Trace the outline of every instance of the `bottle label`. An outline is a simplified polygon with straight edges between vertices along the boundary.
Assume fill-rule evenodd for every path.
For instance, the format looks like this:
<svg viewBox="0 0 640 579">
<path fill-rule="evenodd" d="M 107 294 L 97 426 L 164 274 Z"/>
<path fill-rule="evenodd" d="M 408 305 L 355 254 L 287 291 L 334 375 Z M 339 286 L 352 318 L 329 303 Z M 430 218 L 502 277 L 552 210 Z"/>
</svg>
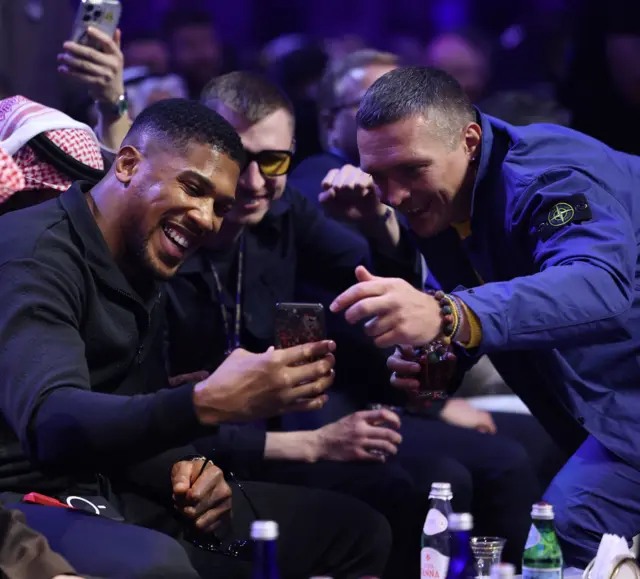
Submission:
<svg viewBox="0 0 640 579">
<path fill-rule="evenodd" d="M 541 536 L 538 530 L 535 525 L 531 525 L 527 540 L 526 542 L 525 549 L 526 550 L 535 546 L 541 542 Z"/>
<path fill-rule="evenodd" d="M 562 572 L 562 568 L 551 568 L 541 569 L 522 566 L 522 579 L 562 579 L 563 574 Z"/>
<path fill-rule="evenodd" d="M 447 518 L 445 516 L 441 511 L 432 508 L 428 512 L 423 529 L 425 535 L 434 535 L 439 534 L 447 530 L 448 524 Z"/>
<path fill-rule="evenodd" d="M 449 557 L 442 554 L 432 548 L 425 547 L 421 549 L 421 577 L 428 579 L 445 579 L 447 574 L 449 563 Z"/>
</svg>

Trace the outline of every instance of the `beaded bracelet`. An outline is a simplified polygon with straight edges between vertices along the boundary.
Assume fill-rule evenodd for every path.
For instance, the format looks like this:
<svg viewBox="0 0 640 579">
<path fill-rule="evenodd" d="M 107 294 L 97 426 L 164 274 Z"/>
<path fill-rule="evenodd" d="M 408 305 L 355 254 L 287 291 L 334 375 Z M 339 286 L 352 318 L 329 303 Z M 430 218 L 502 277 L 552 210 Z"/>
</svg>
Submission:
<svg viewBox="0 0 640 579">
<path fill-rule="evenodd" d="M 450 348 L 451 341 L 455 336 L 459 329 L 462 318 L 462 314 L 459 303 L 441 290 L 427 292 L 431 295 L 438 301 L 441 309 L 442 322 L 442 337 L 437 339 L 422 347 L 415 349 L 415 353 L 418 358 L 431 364 L 448 361 L 453 361 L 457 358 Z"/>
<path fill-rule="evenodd" d="M 441 308 L 443 341 L 445 344 L 449 345 L 457 333 L 459 329 L 462 317 L 462 313 L 457 302 L 442 291 L 435 292 L 434 297 L 439 303 Z"/>
</svg>

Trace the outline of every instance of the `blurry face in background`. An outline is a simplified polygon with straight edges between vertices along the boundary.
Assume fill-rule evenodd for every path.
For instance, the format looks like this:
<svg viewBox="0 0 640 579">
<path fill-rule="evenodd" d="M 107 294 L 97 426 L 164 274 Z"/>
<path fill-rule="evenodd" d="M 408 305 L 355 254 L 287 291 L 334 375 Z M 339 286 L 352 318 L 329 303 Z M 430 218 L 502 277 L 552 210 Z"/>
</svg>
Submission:
<svg viewBox="0 0 640 579">
<path fill-rule="evenodd" d="M 471 123 L 455 137 L 445 135 L 423 116 L 409 118 L 371 130 L 358 129 L 358 141 L 362 169 L 372 175 L 374 182 L 379 189 L 382 201 L 405 214 L 411 228 L 421 237 L 430 237 L 444 230 L 451 222 L 466 219 L 463 194 L 470 191 L 475 177 L 470 161 L 479 151 L 481 128 L 475 123 Z"/>
<path fill-rule="evenodd" d="M 123 50 L 126 66 L 131 67 L 143 66 L 148 68 L 151 73 L 156 74 L 167 74 L 169 65 L 169 54 L 168 49 L 165 43 L 159 40 L 151 39 L 143 39 L 133 41 L 128 43 Z"/>
<path fill-rule="evenodd" d="M 240 176 L 236 192 L 236 204 L 225 219 L 244 225 L 255 225 L 263 219 L 270 207 L 272 201 L 281 197 L 287 182 L 287 174 L 279 176 L 266 176 L 260 170 L 256 161 L 252 161 L 245 169 Z M 258 153 L 266 151 L 293 151 L 294 123 L 289 112 L 284 109 L 277 110 L 258 122 L 251 124 L 245 119 L 225 106 L 220 106 L 215 110 L 231 123 L 240 136 L 244 147 L 250 153 Z"/>
<path fill-rule="evenodd" d="M 368 88 L 379 78 L 398 67 L 392 64 L 374 64 L 353 70 L 342 80 L 338 88 L 339 100 L 337 104 L 338 110 L 334 112 L 328 112 L 325 117 L 328 145 L 342 152 L 352 161 L 357 163 L 359 157 L 357 139 L 357 129 L 355 119 L 360 102 Z"/>
<path fill-rule="evenodd" d="M 164 100 L 170 99 L 175 97 L 174 94 L 166 90 L 161 89 L 157 89 L 152 91 L 148 98 L 147 102 L 147 106 L 150 106 L 155 103 Z"/>
<path fill-rule="evenodd" d="M 172 57 L 178 73 L 190 81 L 204 86 L 212 77 L 217 76 L 221 67 L 222 55 L 220 46 L 214 30 L 210 23 L 204 23 L 200 25 L 193 25 L 185 26 L 174 31 L 171 39 Z"/>
<path fill-rule="evenodd" d="M 612 80 L 616 90 L 632 107 L 640 109 L 640 68 L 638 64 L 640 60 L 640 35 L 616 35 L 608 38 L 606 42 L 606 54 Z"/>
<path fill-rule="evenodd" d="M 427 46 L 425 54 L 425 65 L 444 70 L 456 79 L 468 95 L 472 103 L 478 102 L 484 94 L 489 78 L 489 63 L 484 54 L 462 38 L 454 34 L 445 34 L 436 38 Z"/>
<path fill-rule="evenodd" d="M 361 36 L 351 34 L 349 35 L 342 35 L 325 39 L 324 44 L 324 48 L 331 61 L 343 58 L 347 55 L 361 49 L 365 48 L 366 44 L 365 40 Z"/>
</svg>

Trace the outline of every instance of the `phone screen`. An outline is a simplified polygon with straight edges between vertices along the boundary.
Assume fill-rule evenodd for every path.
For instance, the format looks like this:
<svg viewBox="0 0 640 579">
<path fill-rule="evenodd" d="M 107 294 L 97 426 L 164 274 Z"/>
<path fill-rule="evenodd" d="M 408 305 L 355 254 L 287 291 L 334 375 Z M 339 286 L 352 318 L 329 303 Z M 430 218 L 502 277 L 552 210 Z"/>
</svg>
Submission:
<svg viewBox="0 0 640 579">
<path fill-rule="evenodd" d="M 326 339 L 324 308 L 321 304 L 279 303 L 276 307 L 275 336 L 275 348 L 287 348 L 307 343 L 317 342 Z"/>
</svg>

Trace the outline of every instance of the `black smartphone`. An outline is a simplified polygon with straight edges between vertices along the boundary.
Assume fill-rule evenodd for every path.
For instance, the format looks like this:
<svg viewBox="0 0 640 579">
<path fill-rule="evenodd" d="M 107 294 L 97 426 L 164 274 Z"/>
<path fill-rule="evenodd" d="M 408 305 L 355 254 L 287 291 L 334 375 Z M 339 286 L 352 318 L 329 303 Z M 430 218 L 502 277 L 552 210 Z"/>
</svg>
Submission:
<svg viewBox="0 0 640 579">
<path fill-rule="evenodd" d="M 280 349 L 287 348 L 307 343 L 317 342 L 326 339 L 326 332 L 324 306 L 318 303 L 276 303 L 275 336 L 274 343 L 276 348 Z"/>
</svg>

